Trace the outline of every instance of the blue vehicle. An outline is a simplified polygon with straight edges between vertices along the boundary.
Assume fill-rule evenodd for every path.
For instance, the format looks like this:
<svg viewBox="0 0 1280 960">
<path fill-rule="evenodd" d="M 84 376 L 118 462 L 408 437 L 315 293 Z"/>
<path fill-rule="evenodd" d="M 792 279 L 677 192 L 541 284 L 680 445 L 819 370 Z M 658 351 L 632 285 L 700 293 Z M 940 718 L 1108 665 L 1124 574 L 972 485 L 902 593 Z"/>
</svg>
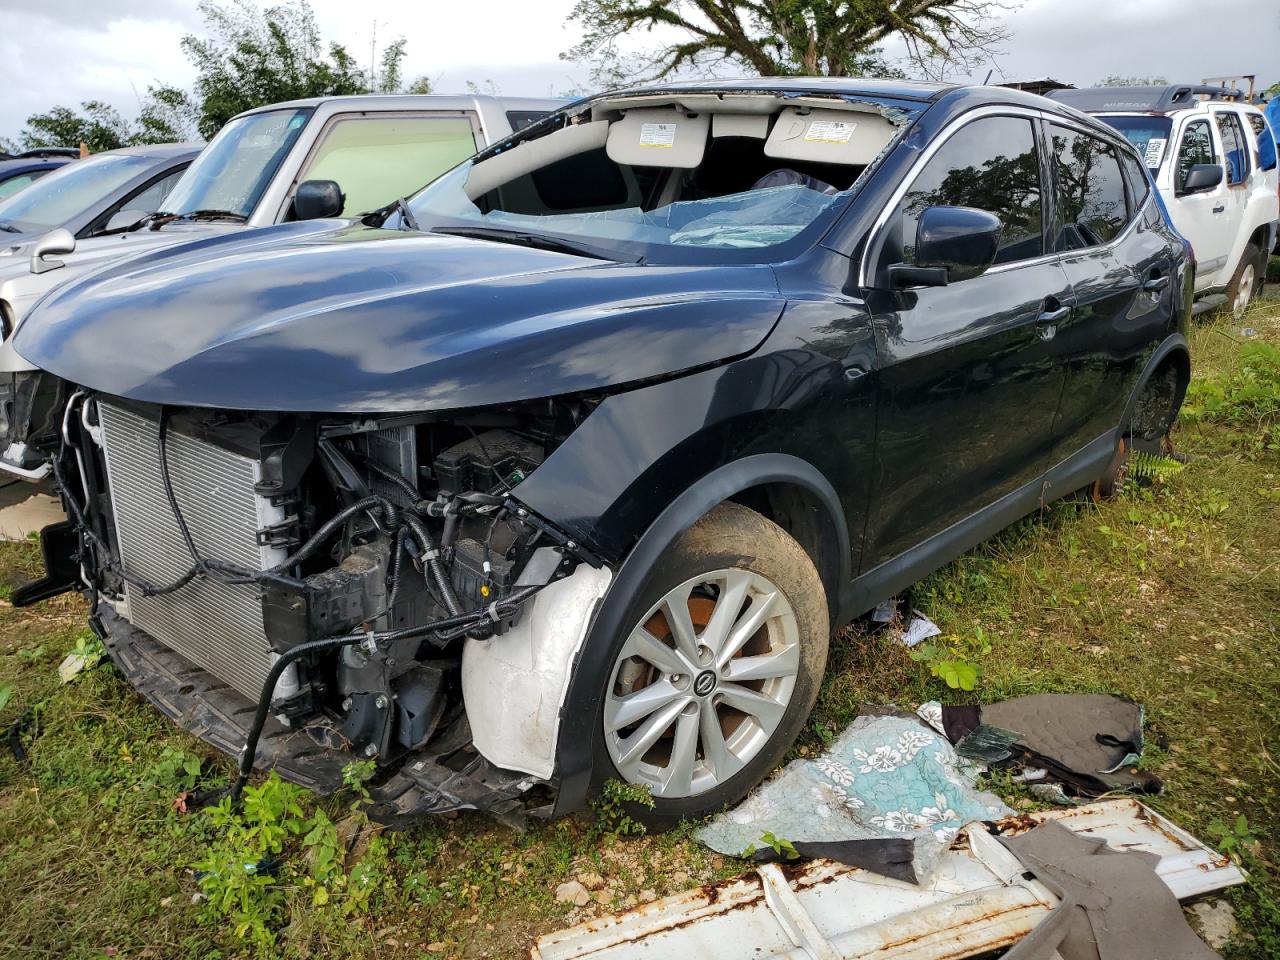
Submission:
<svg viewBox="0 0 1280 960">
<path fill-rule="evenodd" d="M 42 177 L 78 158 L 80 152 L 62 148 L 40 148 L 16 154 L 0 153 L 0 202 L 30 185 Z"/>
</svg>

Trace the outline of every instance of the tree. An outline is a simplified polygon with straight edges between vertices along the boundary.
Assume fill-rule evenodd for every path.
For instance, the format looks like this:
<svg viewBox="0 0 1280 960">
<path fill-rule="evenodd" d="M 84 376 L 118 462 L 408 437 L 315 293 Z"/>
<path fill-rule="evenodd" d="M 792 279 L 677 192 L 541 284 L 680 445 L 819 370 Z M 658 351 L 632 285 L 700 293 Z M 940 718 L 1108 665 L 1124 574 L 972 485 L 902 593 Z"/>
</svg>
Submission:
<svg viewBox="0 0 1280 960">
<path fill-rule="evenodd" d="M 1098 82 L 1097 86 L 1105 87 L 1154 86 L 1166 84 L 1168 80 L 1163 76 L 1132 76 L 1110 75 Z"/>
<path fill-rule="evenodd" d="M 64 106 L 55 106 L 46 113 L 32 115 L 27 118 L 26 125 L 19 138 L 24 149 L 58 146 L 77 146 L 83 142 L 94 152 L 123 147 L 132 141 L 128 125 L 118 111 L 101 101 L 91 100 L 81 103 L 81 113 Z"/>
<path fill-rule="evenodd" d="M 195 90 L 198 107 L 198 129 L 203 136 L 210 137 L 229 119 L 242 111 L 269 103 L 312 97 L 397 91 L 400 87 L 402 62 L 406 44 L 403 37 L 384 48 L 377 77 L 366 75 L 343 44 L 323 42 L 308 0 L 295 0 L 260 11 L 250 0 L 234 0 L 230 6 L 220 6 L 210 0 L 201 0 L 199 7 L 209 36 L 186 35 L 181 46 L 198 71 Z"/>
<path fill-rule="evenodd" d="M 881 44 L 896 40 L 905 44 L 908 61 L 935 74 L 937 64 L 970 65 L 985 57 L 1009 34 L 994 17 L 1012 7 L 1003 0 L 579 0 L 568 19 L 582 27 L 582 40 L 561 57 L 593 62 L 593 77 L 603 85 L 664 78 L 681 72 L 706 73 L 724 65 L 762 75 L 818 75 L 845 76 L 903 74 L 884 61 Z M 657 30 L 673 39 L 639 54 L 628 54 L 618 46 L 621 39 Z"/>
</svg>

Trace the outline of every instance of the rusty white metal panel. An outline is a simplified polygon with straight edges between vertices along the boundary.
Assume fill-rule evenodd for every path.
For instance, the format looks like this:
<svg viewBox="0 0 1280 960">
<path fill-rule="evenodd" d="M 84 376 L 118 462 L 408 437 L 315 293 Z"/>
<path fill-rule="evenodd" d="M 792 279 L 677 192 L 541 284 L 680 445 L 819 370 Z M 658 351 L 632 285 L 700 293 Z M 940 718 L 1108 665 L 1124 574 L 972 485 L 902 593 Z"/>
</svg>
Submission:
<svg viewBox="0 0 1280 960">
<path fill-rule="evenodd" d="M 915 885 L 822 859 L 798 867 L 768 864 L 746 876 L 713 886 L 697 888 L 620 914 L 604 917 L 540 938 L 530 952 L 533 960 L 648 960 L 658 957 L 702 957 L 718 960 L 957 960 L 1012 946 L 1044 919 L 1058 902 L 1049 890 L 1026 875 L 1025 867 L 983 825 L 975 825 L 960 835 L 925 884 Z M 1229 860 L 1203 846 L 1192 836 L 1135 800 L 1125 799 L 1006 819 L 995 826 L 997 832 L 1013 836 L 1052 818 L 1079 833 L 1102 838 L 1118 849 L 1144 850 L 1161 856 L 1156 872 L 1181 899 L 1244 882 L 1245 876 Z"/>
</svg>

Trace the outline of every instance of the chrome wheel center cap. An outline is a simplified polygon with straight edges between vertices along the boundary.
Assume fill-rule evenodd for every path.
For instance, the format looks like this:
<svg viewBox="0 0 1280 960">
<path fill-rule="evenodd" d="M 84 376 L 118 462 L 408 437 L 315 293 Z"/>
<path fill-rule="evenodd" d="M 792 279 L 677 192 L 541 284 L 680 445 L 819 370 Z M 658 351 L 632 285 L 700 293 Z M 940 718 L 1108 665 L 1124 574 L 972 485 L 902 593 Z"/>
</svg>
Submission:
<svg viewBox="0 0 1280 960">
<path fill-rule="evenodd" d="M 704 697 L 710 694 L 715 688 L 719 679 L 713 670 L 704 670 L 698 674 L 693 683 L 693 690 L 696 695 Z"/>
</svg>

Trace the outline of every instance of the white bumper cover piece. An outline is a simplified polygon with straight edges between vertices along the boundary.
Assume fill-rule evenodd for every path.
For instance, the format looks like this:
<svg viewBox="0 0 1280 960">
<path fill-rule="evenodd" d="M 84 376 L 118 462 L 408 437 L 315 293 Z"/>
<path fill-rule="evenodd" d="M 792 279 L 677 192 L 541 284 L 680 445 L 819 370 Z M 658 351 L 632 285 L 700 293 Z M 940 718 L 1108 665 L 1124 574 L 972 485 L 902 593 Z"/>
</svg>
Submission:
<svg viewBox="0 0 1280 960">
<path fill-rule="evenodd" d="M 489 640 L 468 640 L 464 648 L 461 678 L 465 706 L 475 746 L 482 756 L 498 767 L 549 779 L 553 773 L 561 707 L 567 690 L 570 674 L 588 630 L 592 613 L 611 583 L 612 573 L 607 568 L 595 569 L 582 563 L 572 575 L 550 585 L 537 594 L 515 628 Z"/>
</svg>

